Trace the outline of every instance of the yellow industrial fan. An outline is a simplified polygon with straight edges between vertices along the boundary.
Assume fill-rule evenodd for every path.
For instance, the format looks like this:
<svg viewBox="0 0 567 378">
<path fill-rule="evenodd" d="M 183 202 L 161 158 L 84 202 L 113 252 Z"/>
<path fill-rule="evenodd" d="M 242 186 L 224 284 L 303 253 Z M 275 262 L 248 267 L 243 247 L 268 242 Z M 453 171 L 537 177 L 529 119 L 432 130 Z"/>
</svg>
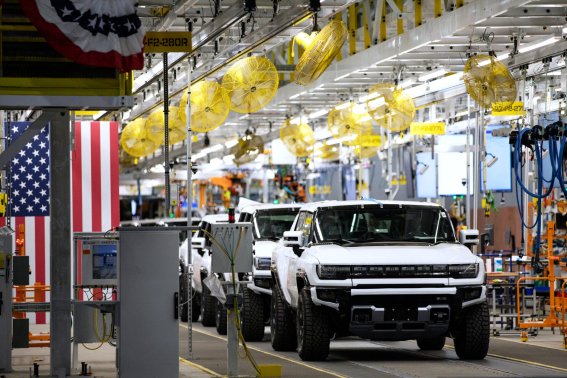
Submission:
<svg viewBox="0 0 567 378">
<path fill-rule="evenodd" d="M 294 80 L 297 84 L 304 85 L 308 85 L 318 79 L 321 75 L 329 66 L 334 59 L 339 53 L 346 39 L 348 31 L 343 21 L 333 20 L 312 38 L 306 38 L 302 33 L 296 41 L 307 48 L 299 60 L 294 71 Z"/>
<path fill-rule="evenodd" d="M 237 143 L 229 152 L 235 156 L 233 160 L 236 165 L 241 165 L 252 162 L 264 151 L 264 140 L 260 137 L 251 132 L 247 132 L 244 137 L 240 138 Z"/>
<path fill-rule="evenodd" d="M 230 110 L 240 113 L 253 113 L 258 111 L 267 105 L 275 95 L 279 84 L 279 78 L 277 70 L 273 63 L 268 58 L 257 56 L 252 56 L 240 60 L 231 66 L 222 78 L 222 86 L 229 99 Z"/>
<path fill-rule="evenodd" d="M 138 158 L 149 155 L 155 151 L 159 146 L 159 144 L 148 138 L 147 131 L 145 127 L 145 119 L 141 118 L 138 118 L 127 124 L 122 131 L 120 139 L 120 143 L 124 151 L 130 155 Z"/>
<path fill-rule="evenodd" d="M 485 108 L 490 108 L 493 102 L 512 102 L 516 99 L 517 93 L 517 89 L 515 80 L 506 66 L 497 60 L 491 55 L 477 55 L 469 58 L 465 66 L 463 78 L 467 92 L 479 105 Z"/>
<path fill-rule="evenodd" d="M 289 119 L 287 119 L 280 129 L 280 138 L 288 150 L 297 157 L 306 157 L 313 153 L 313 147 L 316 142 L 313 129 L 308 124 L 300 122 L 299 124 L 291 123 Z"/>
<path fill-rule="evenodd" d="M 157 109 L 150 114 L 145 123 L 148 138 L 155 142 L 158 146 L 164 143 L 164 135 L 165 131 L 164 122 L 164 115 L 162 109 Z M 179 116 L 179 107 L 169 106 L 168 125 L 168 132 L 169 144 L 172 145 L 183 141 L 187 136 L 187 132 L 185 127 L 185 123 L 182 122 Z"/>
<path fill-rule="evenodd" d="M 335 145 L 324 144 L 316 150 L 316 156 L 324 160 L 338 160 L 340 156 L 339 146 Z"/>
<path fill-rule="evenodd" d="M 228 97 L 220 85 L 215 81 L 207 81 L 203 80 L 191 86 L 191 127 L 192 131 L 204 133 L 215 129 L 222 125 L 229 113 L 229 101 Z M 180 118 L 183 124 L 186 124 L 187 117 L 186 112 L 188 93 L 189 92 L 185 91 L 180 101 L 179 112 Z"/>
<path fill-rule="evenodd" d="M 415 115 L 415 107 L 413 99 L 400 88 L 390 84 L 378 84 L 370 88 L 366 102 L 368 112 L 373 119 L 381 126 L 393 132 L 400 132 L 405 130 L 410 127 Z"/>
<path fill-rule="evenodd" d="M 332 109 L 329 113 L 328 118 L 328 127 L 334 137 L 341 140 L 343 144 L 350 146 L 360 144 L 360 136 L 370 134 L 372 129 L 371 117 L 368 114 L 364 108 L 351 102 L 345 106 L 341 105 Z"/>
</svg>

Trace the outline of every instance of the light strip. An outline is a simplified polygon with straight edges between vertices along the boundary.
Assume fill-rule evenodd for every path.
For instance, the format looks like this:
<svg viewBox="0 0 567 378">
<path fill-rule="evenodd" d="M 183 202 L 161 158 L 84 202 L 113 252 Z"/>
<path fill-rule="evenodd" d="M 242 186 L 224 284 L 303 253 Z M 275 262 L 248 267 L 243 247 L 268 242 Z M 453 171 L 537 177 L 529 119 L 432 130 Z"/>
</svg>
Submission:
<svg viewBox="0 0 567 378">
<path fill-rule="evenodd" d="M 553 36 L 553 37 L 538 41 L 537 41 L 521 46 L 518 50 L 519 53 L 525 53 L 554 43 L 558 41 L 560 37 Z"/>
<path fill-rule="evenodd" d="M 418 78 L 419 81 L 428 81 L 444 75 L 449 71 L 445 68 L 440 68 L 433 71 L 420 75 Z"/>
</svg>

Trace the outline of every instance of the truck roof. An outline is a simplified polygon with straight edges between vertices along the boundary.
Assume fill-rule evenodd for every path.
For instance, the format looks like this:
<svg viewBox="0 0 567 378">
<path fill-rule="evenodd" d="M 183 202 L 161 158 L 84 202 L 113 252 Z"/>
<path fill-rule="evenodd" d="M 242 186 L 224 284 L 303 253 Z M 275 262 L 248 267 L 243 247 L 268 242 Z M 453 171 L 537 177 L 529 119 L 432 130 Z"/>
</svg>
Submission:
<svg viewBox="0 0 567 378">
<path fill-rule="evenodd" d="M 388 205 L 402 205 L 430 207 L 442 207 L 439 204 L 430 202 L 410 201 L 399 201 L 383 200 L 365 199 L 363 200 L 354 200 L 342 201 L 334 200 L 322 201 L 305 204 L 302 206 L 301 210 L 310 211 L 312 212 L 320 208 L 327 207 L 359 206 L 362 205 L 381 205 L 379 204 Z"/>
<path fill-rule="evenodd" d="M 301 207 L 305 204 L 252 204 L 242 207 L 240 210 L 241 213 L 245 212 L 248 213 L 253 213 L 258 210 L 282 209 L 288 209 L 286 208 L 295 209 L 303 208 Z"/>
</svg>

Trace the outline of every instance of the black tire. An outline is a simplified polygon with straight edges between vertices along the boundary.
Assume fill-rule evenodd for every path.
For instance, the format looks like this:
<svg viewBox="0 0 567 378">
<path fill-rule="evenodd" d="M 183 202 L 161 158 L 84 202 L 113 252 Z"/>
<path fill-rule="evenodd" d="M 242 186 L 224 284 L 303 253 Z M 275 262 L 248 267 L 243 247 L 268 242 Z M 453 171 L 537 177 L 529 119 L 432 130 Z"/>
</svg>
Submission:
<svg viewBox="0 0 567 378">
<path fill-rule="evenodd" d="M 300 293 L 298 301 L 297 316 L 297 350 L 301 359 L 305 361 L 318 361 L 325 360 L 329 353 L 330 342 L 328 317 L 326 316 L 322 307 L 314 305 L 310 298 L 306 289 L 303 289 Z"/>
<path fill-rule="evenodd" d="M 226 335 L 227 333 L 227 310 L 225 306 L 221 302 L 217 300 L 215 322 L 216 329 L 219 335 Z"/>
<path fill-rule="evenodd" d="M 271 344 L 273 349 L 277 351 L 292 351 L 296 349 L 297 345 L 296 332 L 291 309 L 287 306 L 282 297 L 278 287 L 274 286 L 272 289 L 270 312 L 270 322 Z"/>
<path fill-rule="evenodd" d="M 445 344 L 445 336 L 439 336 L 441 337 L 429 338 L 423 338 L 417 339 L 417 343 L 418 347 L 422 350 L 442 350 Z"/>
<path fill-rule="evenodd" d="M 192 303 L 192 312 L 191 316 L 192 322 L 197 322 L 200 316 L 201 308 L 201 294 L 200 294 L 194 290 L 192 290 L 192 296 L 193 294 Z"/>
<path fill-rule="evenodd" d="M 243 290 L 243 305 L 240 313 L 242 333 L 245 341 L 261 341 L 264 336 L 264 325 L 263 302 L 262 294 L 257 294 L 245 287 Z"/>
<path fill-rule="evenodd" d="M 488 305 L 485 303 L 463 310 L 462 319 L 454 338 L 454 342 L 455 350 L 459 358 L 463 360 L 479 360 L 484 359 L 488 352 L 490 335 L 490 326 Z"/>
<path fill-rule="evenodd" d="M 188 274 L 181 274 L 179 277 L 180 282 L 179 283 L 180 299 L 180 303 L 182 303 L 180 313 L 180 318 L 182 322 L 188 322 L 188 281 L 187 283 L 188 278 Z"/>
<path fill-rule="evenodd" d="M 203 283 L 202 287 L 201 304 L 201 322 L 203 326 L 210 327 L 215 326 L 216 316 L 216 311 L 217 299 L 211 295 L 211 293 L 207 286 Z"/>
</svg>

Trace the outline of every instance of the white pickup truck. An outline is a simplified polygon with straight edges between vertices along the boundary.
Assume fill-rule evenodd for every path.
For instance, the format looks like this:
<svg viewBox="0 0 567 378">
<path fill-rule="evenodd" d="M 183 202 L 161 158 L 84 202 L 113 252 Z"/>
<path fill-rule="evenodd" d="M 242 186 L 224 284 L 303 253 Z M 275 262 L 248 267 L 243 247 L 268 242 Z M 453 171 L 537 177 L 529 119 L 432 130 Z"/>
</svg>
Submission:
<svg viewBox="0 0 567 378">
<path fill-rule="evenodd" d="M 483 359 L 487 354 L 489 342 L 489 315 L 486 300 L 485 272 L 482 260 L 456 240 L 454 231 L 447 212 L 439 205 L 430 203 L 361 200 L 357 201 L 327 201 L 303 205 L 291 230 L 285 233 L 283 243 L 273 251 L 271 268 L 274 281 L 271 305 L 271 342 L 275 350 L 297 350 L 302 360 L 323 360 L 329 355 L 330 338 L 353 335 L 372 340 L 416 340 L 419 347 L 425 350 L 438 350 L 444 347 L 446 337 L 453 337 L 457 355 L 462 359 Z M 476 244 L 479 239 L 474 237 L 467 244 Z"/>
<path fill-rule="evenodd" d="M 240 213 L 239 222 L 249 222 L 253 224 L 254 247 L 253 251 L 254 257 L 252 271 L 248 274 L 244 275 L 243 279 L 251 282 L 243 290 L 243 304 L 241 312 L 242 326 L 242 332 L 246 341 L 257 341 L 262 340 L 264 333 L 264 328 L 270 317 L 270 302 L 272 281 L 270 270 L 272 252 L 277 246 L 285 231 L 289 230 L 295 219 L 301 205 L 297 204 L 263 204 L 257 203 L 239 208 Z"/>
<path fill-rule="evenodd" d="M 270 263 L 272 252 L 285 231 L 289 230 L 301 206 L 296 204 L 263 204 L 252 201 L 246 201 L 246 205 L 239 207 L 237 218 L 239 222 L 250 222 L 253 226 L 254 245 L 253 250 L 254 258 L 251 272 L 239 275 L 239 280 L 251 282 L 242 288 L 243 300 L 241 311 L 242 333 L 246 341 L 257 341 L 263 338 L 265 325 L 269 318 L 270 312 L 269 307 L 271 291 L 271 282 Z M 196 235 L 192 238 L 192 258 L 194 271 L 193 280 L 193 287 L 196 292 L 193 303 L 193 320 L 197 321 L 200 311 L 201 323 L 205 326 L 215 326 L 219 334 L 226 334 L 226 309 L 211 293 L 209 289 L 202 281 L 211 274 L 211 252 L 212 242 L 209 237 L 211 232 L 212 223 L 226 222 L 228 218 L 227 214 L 217 215 L 204 215 Z M 217 277 L 222 281 L 231 279 L 231 274 L 225 273 Z M 180 249 L 181 256 L 188 252 L 186 242 Z"/>
</svg>

